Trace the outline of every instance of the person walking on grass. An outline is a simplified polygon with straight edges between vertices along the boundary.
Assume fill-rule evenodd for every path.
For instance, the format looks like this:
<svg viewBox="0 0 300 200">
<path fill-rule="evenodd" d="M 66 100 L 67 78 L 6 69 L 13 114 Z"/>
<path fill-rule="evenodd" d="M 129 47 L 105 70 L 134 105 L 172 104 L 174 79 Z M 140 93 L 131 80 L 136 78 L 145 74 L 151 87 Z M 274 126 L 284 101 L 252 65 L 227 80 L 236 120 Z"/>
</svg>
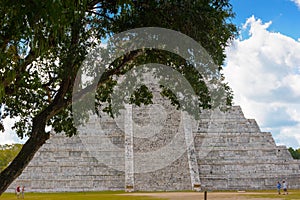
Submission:
<svg viewBox="0 0 300 200">
<path fill-rule="evenodd" d="M 284 195 L 287 195 L 288 194 L 287 187 L 287 182 L 285 181 L 283 181 L 283 187 Z"/>
<path fill-rule="evenodd" d="M 16 188 L 15 192 L 17 199 L 19 199 L 21 190 L 20 186 L 18 185 Z"/>
<path fill-rule="evenodd" d="M 24 199 L 25 186 L 22 186 L 21 193 L 21 198 Z"/>
<path fill-rule="evenodd" d="M 279 181 L 278 180 L 277 184 L 277 188 L 278 194 L 282 194 L 280 193 L 281 185 Z"/>
</svg>

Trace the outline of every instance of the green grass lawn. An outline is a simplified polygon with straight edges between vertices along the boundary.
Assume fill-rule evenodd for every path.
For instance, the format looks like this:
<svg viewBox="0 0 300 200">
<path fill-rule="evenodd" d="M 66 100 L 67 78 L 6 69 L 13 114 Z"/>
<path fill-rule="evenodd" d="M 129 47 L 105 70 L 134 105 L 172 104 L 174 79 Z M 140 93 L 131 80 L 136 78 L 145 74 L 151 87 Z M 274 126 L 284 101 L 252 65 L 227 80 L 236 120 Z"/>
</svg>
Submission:
<svg viewBox="0 0 300 200">
<path fill-rule="evenodd" d="M 157 198 L 142 196 L 124 196 L 118 194 L 124 194 L 125 192 L 118 191 L 118 192 L 109 191 L 105 192 L 79 192 L 75 193 L 71 192 L 61 193 L 25 193 L 25 199 L 36 200 L 70 200 L 68 199 L 77 200 L 98 200 L 96 199 L 105 200 L 166 200 L 168 199 Z M 252 191 L 256 194 L 244 194 L 240 193 L 239 195 L 247 197 L 251 200 L 253 198 L 263 198 L 274 199 L 295 200 L 300 199 L 300 190 L 290 190 L 288 195 L 278 195 L 275 189 L 271 191 Z M 16 198 L 15 194 L 9 193 L 4 193 L 0 198 L 0 200 L 15 200 Z M 213 192 L 216 193 L 218 192 Z"/>
<path fill-rule="evenodd" d="M 283 191 L 282 190 L 280 195 L 278 195 L 276 190 L 272 190 L 274 191 L 253 191 L 256 193 L 262 193 L 260 194 L 249 194 L 245 195 L 245 196 L 253 198 L 267 198 L 278 199 L 291 200 L 295 200 L 299 199 L 300 200 L 300 191 L 298 190 L 289 190 L 289 194 L 287 195 L 283 195 Z"/>
<path fill-rule="evenodd" d="M 69 199 L 76 200 L 95 200 L 99 199 L 104 200 L 167 200 L 165 199 L 154 198 L 138 196 L 137 197 L 131 196 L 122 196 L 117 194 L 122 194 L 125 192 L 114 192 L 108 191 L 110 192 L 81 192 L 75 193 L 71 192 L 63 193 L 25 193 L 25 199 L 36 200 L 71 200 Z M 0 198 L 2 200 L 13 200 L 17 199 L 15 195 L 16 194 L 8 193 L 4 193 Z"/>
</svg>

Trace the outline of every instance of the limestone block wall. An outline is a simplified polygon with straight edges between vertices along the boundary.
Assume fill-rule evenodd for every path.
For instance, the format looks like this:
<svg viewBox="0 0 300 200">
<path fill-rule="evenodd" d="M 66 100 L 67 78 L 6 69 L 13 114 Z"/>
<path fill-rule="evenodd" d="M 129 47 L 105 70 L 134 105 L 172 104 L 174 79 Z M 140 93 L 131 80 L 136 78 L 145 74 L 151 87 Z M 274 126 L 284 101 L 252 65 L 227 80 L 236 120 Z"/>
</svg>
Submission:
<svg viewBox="0 0 300 200">
<path fill-rule="evenodd" d="M 103 164 L 98 162 L 86 149 L 78 136 L 67 138 L 62 135 L 53 135 L 49 141 L 41 148 L 19 178 L 13 183 L 9 189 L 12 192 L 16 185 L 25 185 L 26 191 L 39 192 L 68 191 L 88 191 L 111 190 L 120 190 L 124 188 L 124 173 L 110 168 Z"/>
<path fill-rule="evenodd" d="M 158 127 L 159 131 L 148 129 L 146 121 L 151 120 L 151 112 L 140 112 L 138 108 L 131 108 L 131 113 L 125 113 L 125 120 L 119 122 L 106 117 L 101 118 L 101 125 L 92 119 L 80 137 L 67 138 L 61 135 L 53 135 L 49 141 L 43 146 L 23 173 L 10 187 L 8 191 L 13 191 L 16 184 L 25 185 L 28 191 L 48 192 L 63 191 L 123 190 L 128 188 L 141 191 L 174 190 L 187 190 L 196 189 L 196 186 L 201 185 L 201 189 L 218 190 L 274 189 L 277 181 L 286 180 L 291 188 L 300 188 L 300 162 L 293 159 L 285 146 L 276 146 L 271 133 L 261 132 L 255 120 L 245 119 L 240 107 L 234 106 L 226 112 L 216 111 L 202 111 L 201 118 L 194 129 L 189 129 L 183 126 L 179 111 L 170 111 L 163 113 L 166 126 Z M 177 132 L 184 135 L 181 145 L 184 150 L 175 160 L 168 161 L 166 166 L 162 166 L 155 170 L 146 170 L 148 164 L 143 162 L 150 162 L 154 166 L 162 160 L 169 152 L 163 151 L 155 157 L 151 157 L 149 152 L 155 152 L 162 149 L 173 142 Z M 113 151 L 106 145 L 107 141 L 117 147 Z M 140 172 L 141 168 L 144 164 L 145 171 Z M 104 155 L 110 155 L 111 159 L 107 159 Z M 135 134 L 140 134 L 140 137 L 135 137 Z M 150 107 L 149 111 L 156 108 Z M 168 110 L 168 104 L 164 108 Z"/>
<path fill-rule="evenodd" d="M 185 147 L 183 153 L 178 158 L 164 163 L 164 158 L 168 157 L 169 152 L 161 151 L 160 150 L 172 142 L 176 134 L 183 134 L 183 129 L 180 124 L 181 120 L 179 111 L 171 107 L 168 103 L 164 102 L 158 106 L 162 106 L 165 111 L 165 116 L 164 118 L 166 126 L 161 127 L 157 130 L 146 130 L 150 131 L 146 137 L 133 137 L 134 142 L 133 145 L 133 151 L 135 156 L 133 161 L 135 169 L 142 170 L 137 173 L 135 171 L 133 178 L 134 186 L 134 190 L 143 191 L 161 191 L 184 190 L 192 190 L 190 171 L 188 163 L 188 158 Z M 146 131 L 137 127 L 143 127 L 145 122 L 149 122 L 150 118 L 149 113 L 144 110 L 141 115 L 138 107 L 133 114 L 133 119 L 135 127 L 134 134 L 132 135 L 139 135 L 138 131 Z M 138 155 L 144 156 L 151 155 L 148 159 L 148 164 L 158 166 L 157 169 L 153 170 L 143 167 L 145 164 L 143 159 L 139 159 Z M 151 152 L 157 152 L 152 155 Z M 162 157 L 157 157 L 154 155 L 160 156 Z M 155 119 L 155 116 L 151 117 Z"/>
<path fill-rule="evenodd" d="M 209 120 L 205 118 L 201 120 L 198 131 L 195 135 L 195 143 L 196 151 L 199 152 L 198 162 L 201 182 L 203 188 L 214 190 L 265 189 L 273 189 L 278 181 L 287 180 L 291 188 L 299 188 L 300 184 L 299 180 L 300 174 L 300 162 L 293 159 L 285 146 L 276 146 L 271 134 L 266 132 L 261 132 L 257 124 L 254 120 L 245 119 L 243 115 L 240 107 L 234 107 L 228 112 L 215 115 L 216 119 L 219 123 L 213 123 L 210 130 L 207 124 Z M 220 131 L 220 127 L 225 127 Z"/>
<path fill-rule="evenodd" d="M 163 191 L 186 190 L 192 190 L 191 180 L 189 168 L 188 163 L 187 155 L 185 154 L 173 163 L 166 167 L 153 172 L 137 173 L 134 175 L 135 187 L 134 189 L 138 191 Z"/>
</svg>

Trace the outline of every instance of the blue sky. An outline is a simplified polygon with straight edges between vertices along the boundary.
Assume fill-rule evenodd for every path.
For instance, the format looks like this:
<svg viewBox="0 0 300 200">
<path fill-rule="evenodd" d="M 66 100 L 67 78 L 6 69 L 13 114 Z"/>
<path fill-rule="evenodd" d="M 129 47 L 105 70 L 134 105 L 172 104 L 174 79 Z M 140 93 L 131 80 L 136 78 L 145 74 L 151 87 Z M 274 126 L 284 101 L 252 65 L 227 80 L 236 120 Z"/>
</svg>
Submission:
<svg viewBox="0 0 300 200">
<path fill-rule="evenodd" d="M 300 15 L 300 0 L 231 0 L 236 17 L 232 21 L 240 27 L 240 35 L 226 50 L 227 57 L 224 70 L 225 77 L 234 92 L 234 103 L 241 106 L 247 118 L 255 118 L 263 131 L 271 132 L 277 144 L 289 146 L 296 148 L 300 148 L 300 38 L 300 27 L 299 23 Z"/>
<path fill-rule="evenodd" d="M 299 22 L 300 16 L 300 8 L 298 8 L 296 3 L 291 0 L 231 0 L 231 4 L 233 5 L 233 11 L 237 14 L 233 22 L 238 25 L 245 23 L 246 19 L 253 15 L 261 19 L 266 22 L 272 21 L 272 25 L 270 26 L 269 30 L 275 32 L 279 32 L 285 35 L 292 37 L 296 39 L 300 38 L 300 26 Z"/>
</svg>

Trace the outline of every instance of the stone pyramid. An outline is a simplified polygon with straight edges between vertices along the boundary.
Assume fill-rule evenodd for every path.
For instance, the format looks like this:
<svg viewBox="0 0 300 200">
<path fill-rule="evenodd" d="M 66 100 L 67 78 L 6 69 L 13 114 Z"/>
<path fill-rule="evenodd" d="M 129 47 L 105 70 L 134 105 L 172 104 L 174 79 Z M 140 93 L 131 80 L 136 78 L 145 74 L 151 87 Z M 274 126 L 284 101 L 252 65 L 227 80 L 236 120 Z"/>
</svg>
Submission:
<svg viewBox="0 0 300 200">
<path fill-rule="evenodd" d="M 136 107 L 128 107 L 124 115 L 123 121 L 103 116 L 100 124 L 98 118 L 91 119 L 85 128 L 81 129 L 81 134 L 68 139 L 63 135 L 53 134 L 49 140 L 39 151 L 20 177 L 8 189 L 12 191 L 17 184 L 24 185 L 28 191 L 48 192 L 67 191 L 96 191 L 100 190 L 155 191 L 190 190 L 239 190 L 262 189 L 275 189 L 277 181 L 287 180 L 290 188 L 300 188 L 300 162 L 293 159 L 285 146 L 276 146 L 271 134 L 267 132 L 261 132 L 255 120 L 245 118 L 240 106 L 233 106 L 227 112 L 215 111 L 203 111 L 201 119 L 191 126 L 185 126 L 184 122 L 189 122 L 183 117 L 181 112 L 176 110 L 168 110 L 169 105 L 163 112 L 162 104 L 158 105 L 155 104 L 144 108 L 143 113 Z M 146 124 L 152 122 L 155 126 L 150 127 Z M 157 112 L 160 116 L 157 121 Z M 159 126 L 163 122 L 165 126 Z"/>
</svg>

